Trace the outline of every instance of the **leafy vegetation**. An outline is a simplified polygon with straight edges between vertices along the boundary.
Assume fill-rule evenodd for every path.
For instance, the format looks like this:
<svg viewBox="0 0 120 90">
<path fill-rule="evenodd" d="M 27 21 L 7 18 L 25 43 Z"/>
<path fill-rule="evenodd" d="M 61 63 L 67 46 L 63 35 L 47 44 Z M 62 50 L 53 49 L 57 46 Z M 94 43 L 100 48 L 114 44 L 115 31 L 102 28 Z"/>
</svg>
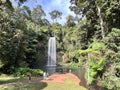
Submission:
<svg viewBox="0 0 120 90">
<path fill-rule="evenodd" d="M 32 10 L 26 6 L 16 7 L 12 6 L 10 0 L 6 0 L 6 2 L 0 1 L 0 57 L 0 69 L 1 73 L 13 74 L 17 67 L 19 72 L 21 76 L 22 71 L 26 71 L 24 73 L 26 76 L 26 72 L 33 71 L 34 74 L 34 68 L 38 68 L 41 66 L 46 64 L 47 60 L 47 44 L 49 37 L 54 36 L 56 37 L 57 45 L 57 57 L 58 61 L 71 64 L 71 66 L 84 66 L 86 70 L 86 74 L 85 75 L 88 85 L 94 84 L 100 82 L 103 87 L 114 90 L 119 90 L 120 86 L 119 82 L 120 76 L 120 21 L 119 23 L 120 17 L 120 1 L 118 0 L 70 0 L 71 3 L 70 10 L 75 13 L 75 17 L 70 15 L 67 16 L 65 25 L 58 24 L 58 19 L 62 17 L 61 11 L 56 10 L 50 11 L 51 19 L 54 21 L 51 24 L 45 17 L 45 11 L 43 10 L 41 5 L 35 6 Z M 27 0 L 18 0 L 20 4 Z M 9 10 L 9 5 L 12 10 Z M 14 7 L 14 11 L 13 9 L 12 7 Z"/>
<path fill-rule="evenodd" d="M 75 5 L 78 8 L 82 8 L 80 11 L 84 17 L 85 17 L 87 22 L 83 25 L 85 27 L 81 27 L 83 30 L 81 32 L 85 29 L 84 39 L 85 38 L 87 38 L 86 41 L 82 42 L 85 44 L 83 45 L 87 44 L 87 48 L 85 48 L 85 49 L 81 47 L 82 50 L 79 50 L 75 51 L 75 53 L 76 55 L 76 52 L 82 54 L 82 56 L 80 56 L 83 62 L 83 64 L 87 64 L 86 71 L 87 69 L 86 78 L 87 80 L 89 75 L 88 85 L 89 84 L 95 83 L 96 79 L 97 80 L 105 87 L 109 89 L 118 90 L 119 90 L 120 86 L 120 85 L 117 80 L 120 76 L 120 70 L 118 69 L 116 69 L 116 65 L 120 65 L 119 62 L 120 57 L 119 56 L 119 49 L 120 45 L 118 37 L 119 39 L 120 35 L 120 26 L 119 28 L 120 23 L 116 20 L 119 18 L 120 18 L 118 15 L 120 15 L 115 11 L 119 11 L 118 7 L 120 6 L 118 1 L 110 0 L 112 1 L 108 1 L 94 0 L 96 1 L 90 0 L 92 1 L 86 0 L 71 0 L 71 3 Z M 71 8 L 76 8 L 72 6 L 71 6 Z M 75 12 L 76 9 L 72 10 Z M 117 83 L 112 83 L 115 81 Z M 113 16 L 113 12 L 114 10 L 114 14 Z M 95 40 L 96 38 L 96 42 Z M 114 16 L 116 17 L 113 17 Z M 118 24 L 115 24 L 116 23 Z M 100 47 L 102 48 L 99 48 Z M 106 48 L 103 48 L 104 47 Z"/>
<path fill-rule="evenodd" d="M 43 71 L 39 69 L 35 69 L 23 68 L 20 68 L 16 69 L 16 70 L 14 75 L 18 77 L 21 77 L 32 76 L 30 77 L 35 76 L 42 76 L 43 75 Z"/>
</svg>

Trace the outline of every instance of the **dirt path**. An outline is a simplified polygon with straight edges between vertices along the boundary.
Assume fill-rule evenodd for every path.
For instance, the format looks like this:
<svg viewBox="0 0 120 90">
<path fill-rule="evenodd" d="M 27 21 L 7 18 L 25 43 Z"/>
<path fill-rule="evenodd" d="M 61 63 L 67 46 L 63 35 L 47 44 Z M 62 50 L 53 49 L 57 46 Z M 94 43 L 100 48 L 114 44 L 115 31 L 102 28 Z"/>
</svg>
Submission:
<svg viewBox="0 0 120 90">
<path fill-rule="evenodd" d="M 68 73 L 64 74 L 54 74 L 50 76 L 46 79 L 42 80 L 44 79 L 40 77 L 41 78 L 36 77 L 38 78 L 32 78 L 31 80 L 27 80 L 15 82 L 10 83 L 2 84 L 0 86 L 9 85 L 16 85 L 21 84 L 19 85 L 24 84 L 32 83 L 41 82 L 53 82 L 60 83 L 64 83 L 65 80 L 70 78 L 74 80 L 75 83 L 79 85 L 80 81 L 80 79 L 78 77 L 71 73 Z"/>
<path fill-rule="evenodd" d="M 74 80 L 75 83 L 79 85 L 80 81 L 80 79 L 76 76 L 75 75 L 70 73 L 65 73 L 67 74 L 54 74 L 48 77 L 47 79 L 41 81 L 46 82 L 53 82 L 60 83 L 64 83 L 65 80 L 70 78 Z"/>
</svg>

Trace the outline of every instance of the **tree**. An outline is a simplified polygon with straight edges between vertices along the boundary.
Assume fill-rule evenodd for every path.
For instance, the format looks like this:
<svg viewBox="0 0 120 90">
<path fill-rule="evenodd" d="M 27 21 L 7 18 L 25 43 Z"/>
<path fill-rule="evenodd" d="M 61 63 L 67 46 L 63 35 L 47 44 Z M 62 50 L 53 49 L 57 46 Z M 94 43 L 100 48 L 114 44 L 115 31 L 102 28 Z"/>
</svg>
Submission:
<svg viewBox="0 0 120 90">
<path fill-rule="evenodd" d="M 25 6 L 21 8 L 18 7 L 13 10 L 15 11 L 12 11 L 6 8 L 0 13 L 0 29 L 1 27 L 0 36 L 0 68 L 1 72 L 8 73 L 6 74 L 14 73 L 14 70 L 19 67 L 28 67 L 33 68 L 38 67 L 42 64 L 39 63 L 45 64 L 46 60 L 46 55 L 47 39 L 49 37 L 45 37 L 50 33 L 46 32 L 48 31 L 47 27 L 42 26 L 38 23 L 34 22 L 31 18 L 31 10 L 27 7 Z"/>
<path fill-rule="evenodd" d="M 20 50 L 21 44 L 24 42 L 22 42 L 24 34 L 23 35 L 26 25 L 25 23 L 21 23 L 17 18 L 17 22 L 14 17 L 12 18 L 10 17 L 12 16 L 10 16 L 12 12 L 7 13 L 9 12 L 6 9 L 5 11 L 1 13 L 2 18 L 0 18 L 4 21 L 1 22 L 1 32 L 0 32 L 2 35 L 0 37 L 1 38 L 0 41 L 1 42 L 0 45 L 1 45 L 0 50 L 3 52 L 0 52 L 0 60 L 2 61 L 3 65 L 1 68 L 1 72 L 2 71 L 6 73 L 10 73 L 14 72 L 11 70 L 14 70 L 14 66 L 15 68 L 18 64 L 19 66 L 17 58 L 18 57 L 20 53 L 18 53 Z M 17 26 L 18 24 L 19 21 L 19 27 Z M 21 61 L 23 60 L 24 61 L 23 57 Z M 22 56 L 24 53 L 21 54 L 21 55 Z M 21 48 L 22 49 L 21 51 L 21 53 L 23 49 Z M 20 56 L 19 59 L 21 59 Z"/>
<path fill-rule="evenodd" d="M 41 5 L 38 5 L 38 6 L 34 8 L 31 14 L 32 14 L 32 19 L 37 23 L 41 23 L 42 22 L 42 18 L 43 20 L 46 15 L 44 11 L 43 10 Z"/>
<path fill-rule="evenodd" d="M 71 15 L 67 16 L 66 20 L 67 18 L 66 25 L 69 27 L 74 27 L 75 25 L 75 18 L 72 16 Z"/>
<path fill-rule="evenodd" d="M 82 13 L 82 14 L 86 20 L 86 23 L 82 25 L 80 23 L 81 32 L 84 30 L 87 42 L 87 46 L 89 46 L 93 41 L 94 43 L 94 38 L 96 38 L 98 42 L 101 42 L 105 44 L 106 45 L 106 49 L 102 51 L 100 50 L 97 51 L 102 53 L 103 51 L 104 53 L 105 67 L 103 67 L 103 71 L 101 77 L 96 76 L 95 78 L 101 80 L 101 83 L 106 87 L 109 89 L 113 89 L 117 90 L 120 86 L 117 84 L 120 70 L 120 68 L 117 66 L 120 65 L 119 60 L 119 42 L 118 37 L 120 37 L 119 34 L 120 22 L 119 24 L 118 19 L 120 19 L 120 12 L 119 14 L 120 10 L 119 0 L 106 0 L 108 1 L 100 0 L 71 0 L 71 4 L 74 6 L 75 6 L 79 7 Z M 93 54 L 89 52 L 88 52 L 89 55 Z M 102 57 L 100 54 L 98 57 Z M 90 66 L 93 67 L 94 67 L 94 65 Z M 92 58 L 95 59 L 95 58 L 96 57 Z M 88 60 L 87 62 L 89 63 Z M 110 68 L 109 70 L 107 69 Z M 95 56 L 94 54 L 93 56 Z M 94 72 L 93 74 L 95 74 Z M 110 83 L 107 83 L 108 82 Z"/>
<path fill-rule="evenodd" d="M 88 1 L 90 0 L 71 0 L 72 3 L 73 1 L 76 2 L 71 4 L 73 5 L 74 3 L 74 5 L 79 7 L 81 11 L 82 15 L 86 16 L 84 17 L 90 22 L 87 24 L 91 24 L 91 28 L 95 28 L 90 32 L 88 32 L 95 36 L 99 38 L 100 39 L 104 38 L 106 34 L 107 36 L 108 32 L 111 32 L 112 27 L 113 23 L 112 24 L 113 20 L 114 20 L 115 20 L 114 22 L 116 22 L 116 25 L 113 25 L 118 27 L 119 25 L 118 26 L 118 22 L 115 18 L 113 19 L 113 15 L 114 14 L 110 13 L 114 11 L 115 15 L 117 19 L 119 19 L 118 15 L 120 14 L 116 12 L 115 12 L 116 10 L 119 11 L 119 4 L 118 6 L 119 2 L 116 0 L 115 2 L 114 0 L 108 1 L 94 0 Z"/>
<path fill-rule="evenodd" d="M 12 2 L 9 0 L 0 0 L 0 6 L 2 6 L 7 7 L 9 9 L 13 10 Z M 16 0 L 18 3 L 20 5 L 28 0 Z M 0 7 L 1 11 L 3 9 Z"/>
<path fill-rule="evenodd" d="M 25 15 L 25 18 L 28 18 L 26 19 L 31 20 L 31 11 L 29 7 L 25 6 L 24 5 L 21 9 L 21 15 L 22 13 L 24 17 Z"/>
<path fill-rule="evenodd" d="M 76 16 L 75 15 L 75 19 L 78 23 L 82 17 L 82 13 L 79 7 L 77 6 L 70 6 L 70 8 L 69 6 L 70 10 L 74 12 Z"/>
<path fill-rule="evenodd" d="M 61 12 L 57 10 L 54 10 L 49 13 L 51 17 L 51 19 L 53 20 L 53 24 L 55 19 L 57 23 L 57 19 L 60 18 L 61 18 L 62 12 Z"/>
</svg>

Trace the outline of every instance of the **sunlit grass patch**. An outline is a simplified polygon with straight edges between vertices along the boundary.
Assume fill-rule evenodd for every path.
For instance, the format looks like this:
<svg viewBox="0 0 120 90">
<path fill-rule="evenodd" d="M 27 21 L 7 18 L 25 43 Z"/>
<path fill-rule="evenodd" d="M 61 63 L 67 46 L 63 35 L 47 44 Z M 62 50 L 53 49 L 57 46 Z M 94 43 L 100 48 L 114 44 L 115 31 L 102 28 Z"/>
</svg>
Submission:
<svg viewBox="0 0 120 90">
<path fill-rule="evenodd" d="M 41 89 L 47 86 L 47 84 L 43 82 L 39 82 L 41 83 L 34 83 L 28 84 L 14 85 L 10 85 L 0 86 L 0 90 L 43 90 Z"/>
<path fill-rule="evenodd" d="M 75 80 L 69 79 L 67 79 L 67 81 L 66 79 L 64 83 L 50 83 L 49 81 L 48 86 L 49 87 L 46 87 L 42 90 L 87 90 L 87 89 L 81 86 L 77 85 L 74 81 Z"/>
<path fill-rule="evenodd" d="M 83 87 L 78 85 L 71 79 L 67 79 L 67 81 L 66 79 L 64 83 L 63 83 L 48 82 L 47 84 L 47 82 L 33 83 L 28 84 L 16 85 L 1 86 L 0 85 L 0 90 L 88 90 Z"/>
<path fill-rule="evenodd" d="M 26 77 L 22 78 L 18 77 L 14 77 L 13 75 L 9 75 L 1 74 L 0 77 L 0 84 L 13 82 L 20 81 L 27 79 Z M 0 88 L 0 90 L 1 90 L 1 89 Z"/>
</svg>

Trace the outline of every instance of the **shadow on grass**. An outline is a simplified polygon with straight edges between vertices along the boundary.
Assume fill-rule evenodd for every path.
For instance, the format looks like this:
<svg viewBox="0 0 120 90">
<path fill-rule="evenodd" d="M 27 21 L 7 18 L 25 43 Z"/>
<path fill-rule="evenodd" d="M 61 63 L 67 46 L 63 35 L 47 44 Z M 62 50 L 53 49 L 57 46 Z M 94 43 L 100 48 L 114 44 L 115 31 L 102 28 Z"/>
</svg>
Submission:
<svg viewBox="0 0 120 90">
<path fill-rule="evenodd" d="M 9 79 L 4 80 L 6 79 L 1 80 L 0 78 L 0 85 L 8 83 L 10 83 L 14 82 L 27 80 L 27 78 L 15 78 L 11 79 L 7 80 Z"/>
<path fill-rule="evenodd" d="M 25 84 L 11 85 L 6 86 L 8 85 L 2 86 L 0 86 L 0 90 L 41 90 L 46 87 L 47 87 L 47 83 L 45 82 L 38 82 L 40 83 L 35 83 Z"/>
</svg>

